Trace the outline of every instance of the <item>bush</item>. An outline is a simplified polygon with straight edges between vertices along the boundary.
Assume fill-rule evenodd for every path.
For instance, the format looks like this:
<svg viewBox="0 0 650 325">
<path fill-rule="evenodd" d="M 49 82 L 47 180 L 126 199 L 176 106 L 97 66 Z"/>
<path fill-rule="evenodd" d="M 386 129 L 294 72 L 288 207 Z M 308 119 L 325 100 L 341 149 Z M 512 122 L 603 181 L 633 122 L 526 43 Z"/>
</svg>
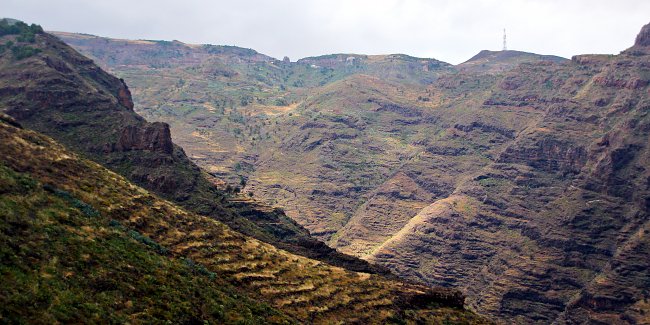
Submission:
<svg viewBox="0 0 650 325">
<path fill-rule="evenodd" d="M 188 258 L 183 258 L 183 260 L 184 264 L 191 268 L 193 271 L 199 274 L 206 276 L 213 280 L 216 278 L 216 273 L 209 271 L 204 265 L 195 263 L 194 261 Z"/>
<path fill-rule="evenodd" d="M 21 60 L 32 56 L 37 54 L 41 52 L 41 50 L 27 46 L 16 46 L 11 48 L 12 51 L 14 56 L 17 60 Z"/>
<path fill-rule="evenodd" d="M 65 200 L 71 204 L 76 208 L 81 211 L 82 214 L 87 217 L 99 217 L 100 213 L 90 205 L 78 199 L 68 192 L 63 190 L 58 189 L 48 184 L 43 185 L 44 190 L 53 194 Z"/>
<path fill-rule="evenodd" d="M 156 242 L 152 239 L 134 230 L 129 230 L 128 235 L 132 238 L 148 246 L 153 249 L 157 252 L 162 255 L 167 255 L 169 254 L 169 250 Z"/>
<path fill-rule="evenodd" d="M 36 34 L 42 34 L 43 30 L 41 26 L 35 24 L 29 25 L 23 22 L 19 21 L 12 22 L 7 19 L 2 19 L 0 22 L 0 36 L 9 35 L 20 35 L 15 39 L 20 42 L 25 42 L 34 43 L 36 38 L 35 37 Z"/>
</svg>

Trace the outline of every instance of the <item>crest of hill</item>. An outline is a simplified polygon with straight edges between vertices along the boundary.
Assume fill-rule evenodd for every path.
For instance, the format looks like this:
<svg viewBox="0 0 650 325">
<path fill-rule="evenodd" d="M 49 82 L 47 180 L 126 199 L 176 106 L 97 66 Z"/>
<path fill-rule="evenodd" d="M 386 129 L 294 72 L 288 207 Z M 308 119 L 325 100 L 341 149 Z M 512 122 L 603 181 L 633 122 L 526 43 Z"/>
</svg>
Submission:
<svg viewBox="0 0 650 325">
<path fill-rule="evenodd" d="M 462 71 L 485 72 L 491 72 L 491 73 L 509 70 L 522 63 L 527 63 L 547 61 L 558 63 L 567 62 L 570 60 L 558 56 L 548 55 L 543 55 L 532 53 L 512 50 L 500 51 L 495 51 L 483 50 L 465 62 L 455 66 L 458 69 Z"/>
<path fill-rule="evenodd" d="M 277 60 L 268 56 L 261 54 L 254 50 L 235 46 L 200 44 L 188 44 L 175 40 L 171 41 L 161 40 L 139 40 L 115 39 L 86 34 L 53 31 L 52 34 L 64 40 L 70 45 L 91 50 L 90 55 L 102 62 L 106 62 L 108 66 L 123 65 L 150 65 L 163 67 L 172 64 L 180 65 L 193 64 L 214 56 L 229 60 L 252 62 L 272 62 Z M 111 48 L 110 52 L 105 50 Z"/>
</svg>

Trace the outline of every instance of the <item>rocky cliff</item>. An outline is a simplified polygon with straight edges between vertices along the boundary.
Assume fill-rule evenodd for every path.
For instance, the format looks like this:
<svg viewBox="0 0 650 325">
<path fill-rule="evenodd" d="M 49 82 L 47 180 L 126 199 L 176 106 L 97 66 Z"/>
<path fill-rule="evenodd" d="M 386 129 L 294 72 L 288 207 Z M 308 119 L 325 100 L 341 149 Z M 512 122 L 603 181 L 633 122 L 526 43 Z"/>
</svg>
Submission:
<svg viewBox="0 0 650 325">
<path fill-rule="evenodd" d="M 159 122 L 155 122 L 140 128 L 132 126 L 128 126 L 123 129 L 117 142 L 111 150 L 123 151 L 138 150 L 145 150 L 164 153 L 170 155 L 173 151 L 173 144 L 171 140 L 171 135 L 168 124 Z"/>
<path fill-rule="evenodd" d="M 635 46 L 641 46 L 645 47 L 650 46 L 650 24 L 644 25 L 640 32 L 637 36 L 635 42 Z"/>
</svg>

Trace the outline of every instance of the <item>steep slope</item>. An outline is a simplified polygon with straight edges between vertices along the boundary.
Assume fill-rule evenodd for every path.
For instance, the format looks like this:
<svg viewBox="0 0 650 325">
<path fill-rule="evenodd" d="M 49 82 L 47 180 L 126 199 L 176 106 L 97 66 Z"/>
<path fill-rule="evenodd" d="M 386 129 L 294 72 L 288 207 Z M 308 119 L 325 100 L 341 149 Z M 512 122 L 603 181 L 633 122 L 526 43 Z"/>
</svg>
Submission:
<svg viewBox="0 0 650 325">
<path fill-rule="evenodd" d="M 461 182 L 447 198 L 435 202 L 418 213 L 397 234 L 372 252 L 370 259 L 388 265 L 399 273 L 422 279 L 429 283 L 454 285 L 464 289 L 472 299 L 471 304 L 478 310 L 527 323 L 533 321 L 542 323 L 559 322 L 648 323 L 648 245 L 650 189 L 648 164 L 650 136 L 650 100 L 647 87 L 650 78 L 648 48 L 638 44 L 618 56 L 576 56 L 570 64 L 559 65 L 544 64 L 522 65 L 504 76 L 497 89 L 476 109 L 521 112 L 533 112 L 537 116 L 523 129 L 514 129 L 512 140 L 483 168 Z M 411 254 L 415 252 L 432 252 L 428 254 Z"/>
<path fill-rule="evenodd" d="M 189 259 L 171 258 L 169 250 L 133 228 L 123 226 L 117 217 L 145 212 L 142 206 L 133 205 L 109 208 L 134 199 L 126 196 L 125 188 L 142 196 L 147 193 L 95 164 L 79 160 L 53 141 L 35 133 L 18 129 L 7 124 L 5 119 L 0 124 L 0 264 L 0 322 L 9 323 L 164 322 L 196 323 L 205 320 L 224 323 L 252 322 L 290 323 L 294 320 L 269 306 L 248 297 L 225 279 L 207 271 Z"/>
<path fill-rule="evenodd" d="M 75 322 L 103 321 L 130 322 L 236 322 L 291 323 L 296 321 L 314 323 L 354 322 L 369 323 L 404 322 L 428 322 L 486 323 L 484 319 L 462 309 L 463 295 L 452 290 L 434 289 L 386 279 L 380 276 L 348 271 L 286 252 L 233 231 L 218 221 L 188 212 L 154 195 L 95 163 L 80 158 L 52 140 L 35 132 L 21 129 L 16 123 L 3 116 L 0 120 L 0 226 L 1 258 L 0 315 L 4 321 Z"/>
<path fill-rule="evenodd" d="M 385 272 L 365 262 L 339 253 L 309 235 L 307 231 L 289 218 L 280 210 L 241 200 L 231 200 L 229 196 L 213 184 L 219 181 L 209 177 L 187 158 L 184 151 L 172 142 L 168 124 L 158 122 L 150 124 L 133 111 L 134 106 L 130 92 L 123 80 L 115 78 L 59 40 L 36 27 L 32 31 L 28 25 L 21 30 L 5 25 L 0 43 L 5 44 L 0 55 L 0 110 L 12 116 L 27 127 L 35 129 L 55 138 L 73 149 L 127 177 L 134 182 L 195 212 L 211 216 L 246 234 L 293 252 L 359 271 Z"/>
</svg>

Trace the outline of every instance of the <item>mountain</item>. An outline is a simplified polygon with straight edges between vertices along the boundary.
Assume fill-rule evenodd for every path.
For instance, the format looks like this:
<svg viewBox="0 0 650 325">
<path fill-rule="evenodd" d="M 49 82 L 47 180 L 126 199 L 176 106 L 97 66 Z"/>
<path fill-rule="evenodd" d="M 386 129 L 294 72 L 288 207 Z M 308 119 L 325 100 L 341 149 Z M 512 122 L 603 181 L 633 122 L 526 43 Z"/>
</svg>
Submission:
<svg viewBox="0 0 650 325">
<path fill-rule="evenodd" d="M 182 199 L 171 194 L 185 194 L 174 190 L 189 184 L 196 186 L 180 190 L 202 191 L 201 184 L 209 179 L 190 163 L 182 150 L 171 142 L 168 126 L 163 123 L 148 123 L 133 112 L 128 89 L 123 81 L 111 76 L 37 26 L 15 23 L 16 29 L 1 21 L 2 33 L 0 60 L 0 107 L 12 116 L 0 114 L 0 275 L 3 281 L 0 286 L 1 318 L 8 322 L 66 322 L 299 323 L 487 323 L 486 319 L 463 309 L 464 297 L 459 291 L 409 283 L 381 275 L 352 271 L 291 253 L 231 229 L 227 224 L 247 226 L 246 231 L 286 231 L 282 223 L 273 225 L 265 214 L 284 216 L 279 211 L 263 211 L 264 206 L 242 198 L 236 199 L 209 187 L 218 202 L 225 198 L 218 214 L 201 215 L 172 203 L 197 200 L 192 191 Z M 288 233 L 287 243 L 322 253 L 321 243 L 308 237 L 304 239 Z M 353 269 L 358 260 L 335 253 L 326 253 L 323 259 L 333 259 Z M 149 187 L 150 191 L 104 167 L 109 167 Z M 62 144 L 29 128 L 40 129 L 60 139 Z M 155 192 L 169 196 L 170 202 L 160 198 Z M 156 186 L 171 180 L 173 187 Z M 96 159 L 101 165 L 86 158 Z"/>
<path fill-rule="evenodd" d="M 425 283 L 459 288 L 468 294 L 468 304 L 479 311 L 509 322 L 526 323 L 642 323 L 648 321 L 648 204 L 650 181 L 648 174 L 648 51 L 648 25 L 642 29 L 634 46 L 618 55 L 580 55 L 570 60 L 515 51 L 483 52 L 459 66 L 440 65 L 411 77 L 422 60 L 401 56 L 374 56 L 338 54 L 280 63 L 268 62 L 254 68 L 258 72 L 206 77 L 203 63 L 151 68 L 124 62 L 107 68 L 130 81 L 142 114 L 151 120 L 170 122 L 171 130 L 196 163 L 232 183 L 245 180 L 244 192 L 286 209 L 286 213 L 316 236 L 342 251 L 385 266 L 400 276 Z M 120 41 L 99 38 L 104 45 L 78 40 L 77 48 L 108 65 L 97 53 L 109 58 Z M 290 79 L 263 84 L 261 76 L 272 66 Z M 226 65 L 221 57 L 213 57 L 214 62 Z M 71 36 L 61 35 L 72 44 Z"/>
<path fill-rule="evenodd" d="M 508 71 L 522 63 L 529 63 L 539 61 L 549 61 L 559 63 L 568 60 L 561 57 L 550 55 L 540 55 L 526 52 L 509 50 L 503 51 L 495 51 L 483 50 L 465 62 L 455 66 L 462 71 L 483 72 L 495 73 Z"/>
<path fill-rule="evenodd" d="M 21 30 L 5 24 L 2 42 L 3 50 L 0 56 L 0 109 L 13 117 L 26 127 L 45 133 L 62 143 L 128 178 L 132 181 L 194 212 L 213 217 L 244 233 L 292 252 L 358 271 L 388 273 L 384 269 L 370 265 L 366 262 L 337 252 L 309 235 L 307 231 L 285 215 L 281 209 L 273 209 L 250 200 L 234 197 L 215 186 L 223 182 L 206 174 L 187 158 L 184 150 L 172 142 L 169 126 L 161 122 L 149 123 L 135 112 L 130 90 L 123 81 L 105 72 L 89 59 L 81 55 L 55 37 L 35 27 L 24 26 Z"/>
<path fill-rule="evenodd" d="M 462 309 L 462 296 L 457 292 L 409 284 L 366 273 L 357 273 L 292 254 L 236 232 L 214 219 L 190 213 L 162 199 L 95 163 L 81 158 L 46 136 L 24 129 L 9 117 L 0 118 L 0 209 L 2 216 L 0 235 L 2 265 L 1 308 L 3 322 L 121 322 L 240 323 L 244 322 L 263 323 L 402 322 L 406 321 L 431 322 L 486 323 L 484 319 Z"/>
</svg>

